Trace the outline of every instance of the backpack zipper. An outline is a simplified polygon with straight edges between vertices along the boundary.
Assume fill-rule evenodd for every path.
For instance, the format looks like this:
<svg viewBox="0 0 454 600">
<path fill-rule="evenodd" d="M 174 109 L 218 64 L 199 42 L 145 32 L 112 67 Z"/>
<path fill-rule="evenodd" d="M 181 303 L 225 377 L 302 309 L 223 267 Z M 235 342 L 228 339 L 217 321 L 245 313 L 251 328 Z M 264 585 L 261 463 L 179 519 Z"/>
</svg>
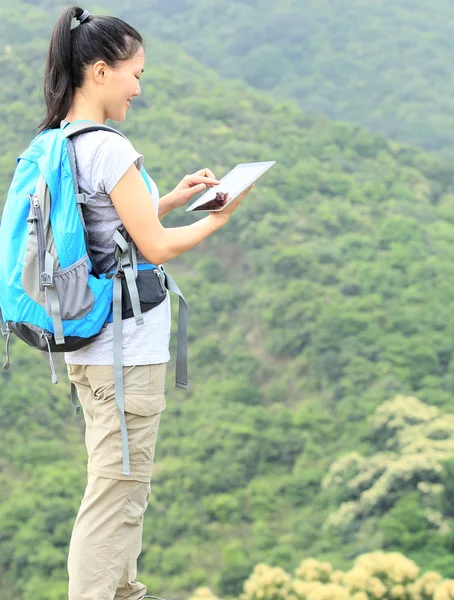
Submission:
<svg viewBox="0 0 454 600">
<path fill-rule="evenodd" d="M 43 281 L 42 277 L 45 269 L 45 242 L 43 224 L 42 215 L 39 202 L 36 196 L 30 194 L 29 199 L 32 205 L 35 217 L 36 224 L 36 228 L 38 243 L 38 250 L 39 272 L 39 285 L 40 291 L 44 291 Z"/>
<path fill-rule="evenodd" d="M 163 280 L 163 276 L 160 270 L 158 269 L 154 269 L 154 272 L 157 274 L 160 285 L 163 292 L 163 293 L 167 293 L 166 292 L 165 284 Z"/>
</svg>

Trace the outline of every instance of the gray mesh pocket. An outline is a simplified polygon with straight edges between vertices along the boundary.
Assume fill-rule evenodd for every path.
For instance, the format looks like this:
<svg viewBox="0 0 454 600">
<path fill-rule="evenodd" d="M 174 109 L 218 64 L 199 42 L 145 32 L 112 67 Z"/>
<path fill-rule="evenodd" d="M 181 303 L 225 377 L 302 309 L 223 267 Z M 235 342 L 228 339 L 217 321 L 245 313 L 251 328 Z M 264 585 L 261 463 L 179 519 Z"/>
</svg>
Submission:
<svg viewBox="0 0 454 600">
<path fill-rule="evenodd" d="M 94 304 L 94 295 L 88 285 L 88 256 L 84 255 L 83 257 L 71 266 L 53 273 L 53 282 L 59 298 L 61 314 L 62 320 L 77 320 L 83 318 L 92 308 Z M 51 311 L 50 300 L 46 291 L 46 312 L 51 317 Z"/>
</svg>

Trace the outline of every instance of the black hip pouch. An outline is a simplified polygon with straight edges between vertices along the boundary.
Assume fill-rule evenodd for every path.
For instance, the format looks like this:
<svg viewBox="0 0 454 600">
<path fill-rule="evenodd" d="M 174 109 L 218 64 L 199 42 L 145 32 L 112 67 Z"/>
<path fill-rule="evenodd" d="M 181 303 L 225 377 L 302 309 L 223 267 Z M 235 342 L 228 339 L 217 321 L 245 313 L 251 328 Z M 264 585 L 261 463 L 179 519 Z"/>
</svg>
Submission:
<svg viewBox="0 0 454 600">
<path fill-rule="evenodd" d="M 138 270 L 136 282 L 140 304 L 141 312 L 143 313 L 148 311 L 162 303 L 165 299 L 167 295 L 167 290 L 165 284 L 165 274 L 157 268 Z M 122 277 L 121 281 L 122 287 L 122 319 L 133 318 L 133 311 L 130 296 L 125 277 Z"/>
</svg>

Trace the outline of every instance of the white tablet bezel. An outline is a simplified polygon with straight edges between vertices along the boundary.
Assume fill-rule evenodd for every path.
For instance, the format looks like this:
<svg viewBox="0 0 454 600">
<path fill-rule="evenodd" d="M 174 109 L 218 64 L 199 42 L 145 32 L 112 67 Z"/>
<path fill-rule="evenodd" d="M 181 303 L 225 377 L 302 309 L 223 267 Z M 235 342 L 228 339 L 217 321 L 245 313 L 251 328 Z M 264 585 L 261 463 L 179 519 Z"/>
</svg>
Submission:
<svg viewBox="0 0 454 600">
<path fill-rule="evenodd" d="M 202 196 L 201 196 L 186 209 L 186 211 L 197 212 L 218 212 L 223 210 L 228 206 L 248 187 L 253 183 L 271 167 L 277 162 L 275 161 L 264 161 L 266 162 L 246 163 L 241 163 L 236 166 L 230 171 L 220 180 L 220 184 L 212 187 L 205 191 Z M 241 183 L 233 192 L 223 188 L 225 188 L 225 182 L 232 173 L 239 169 L 250 167 L 254 165 L 257 169 L 253 177 L 247 177 Z M 229 201 L 222 207 L 213 209 L 201 208 L 202 205 L 210 201 L 214 200 L 218 191 L 228 192 L 231 197 Z M 224 181 L 224 186 L 222 185 Z"/>
</svg>

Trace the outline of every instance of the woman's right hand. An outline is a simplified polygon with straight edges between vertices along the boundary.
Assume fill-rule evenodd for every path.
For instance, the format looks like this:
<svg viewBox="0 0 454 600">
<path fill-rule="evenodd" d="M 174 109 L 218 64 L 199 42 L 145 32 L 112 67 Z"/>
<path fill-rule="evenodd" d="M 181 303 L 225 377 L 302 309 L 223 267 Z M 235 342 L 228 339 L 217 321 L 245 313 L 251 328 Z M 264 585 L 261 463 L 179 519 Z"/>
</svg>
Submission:
<svg viewBox="0 0 454 600">
<path fill-rule="evenodd" d="M 252 184 L 243 192 L 227 207 L 221 211 L 214 211 L 209 213 L 209 216 L 219 222 L 223 225 L 227 223 L 234 212 L 238 207 L 250 191 L 255 187 L 254 184 Z"/>
</svg>

